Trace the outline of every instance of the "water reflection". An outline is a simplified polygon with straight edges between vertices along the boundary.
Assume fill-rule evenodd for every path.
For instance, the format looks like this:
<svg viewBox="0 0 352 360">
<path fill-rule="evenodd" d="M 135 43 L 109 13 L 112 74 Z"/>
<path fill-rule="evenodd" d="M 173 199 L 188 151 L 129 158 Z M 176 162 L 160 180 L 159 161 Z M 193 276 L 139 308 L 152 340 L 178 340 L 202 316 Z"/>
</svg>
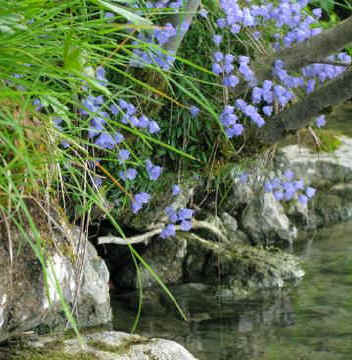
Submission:
<svg viewBox="0 0 352 360">
<path fill-rule="evenodd" d="M 220 299 L 206 292 L 207 288 L 201 285 L 183 285 L 172 290 L 190 317 L 190 322 L 183 322 L 167 302 L 162 294 L 153 297 L 153 306 L 147 301 L 137 332 L 143 335 L 168 338 L 181 343 L 198 358 L 204 360 L 265 360 L 286 359 L 333 360 L 352 359 L 352 221 L 323 230 L 315 237 L 310 239 L 299 253 L 305 265 L 307 275 L 297 288 L 271 293 L 262 293 L 253 301 L 232 302 L 228 299 Z M 133 322 L 135 312 L 119 302 L 115 302 L 116 329 L 128 331 Z"/>
</svg>

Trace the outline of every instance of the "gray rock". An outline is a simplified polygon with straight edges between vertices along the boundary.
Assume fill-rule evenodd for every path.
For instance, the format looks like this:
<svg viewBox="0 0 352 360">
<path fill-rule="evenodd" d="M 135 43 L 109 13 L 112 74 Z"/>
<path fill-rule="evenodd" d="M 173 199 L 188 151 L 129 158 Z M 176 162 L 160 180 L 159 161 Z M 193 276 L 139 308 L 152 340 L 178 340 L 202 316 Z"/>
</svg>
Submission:
<svg viewBox="0 0 352 360">
<path fill-rule="evenodd" d="M 168 238 L 164 239 L 157 237 L 151 240 L 147 248 L 143 253 L 142 256 L 144 260 L 153 270 L 164 284 L 173 284 L 180 283 L 183 279 L 183 264 L 187 248 L 187 243 L 185 239 L 176 236 L 176 238 Z M 135 289 L 140 287 L 145 288 L 151 287 L 157 284 L 155 278 L 150 271 L 141 264 L 140 263 L 139 269 L 140 283 L 138 282 L 136 269 L 134 265 L 129 265 L 124 268 L 115 275 L 113 275 L 114 282 L 120 287 Z"/>
<path fill-rule="evenodd" d="M 80 238 L 78 229 L 69 225 L 59 214 L 56 210 L 52 210 L 51 217 L 59 227 L 49 227 L 48 219 L 43 215 L 39 215 L 41 210 L 32 204 L 28 206 L 33 216 L 33 220 L 40 230 L 42 249 L 45 249 L 46 276 L 44 279 L 41 263 L 32 248 L 37 243 L 29 228 L 25 228 L 28 238 L 14 226 L 11 226 L 11 246 L 13 259 L 11 265 L 9 256 L 10 252 L 8 235 L 3 225 L 0 229 L 0 342 L 14 334 L 37 327 L 44 330 L 65 326 L 67 321 L 62 308 L 62 299 L 66 302 L 70 310 L 76 304 L 77 323 L 81 326 L 90 326 L 105 323 L 111 320 L 111 314 L 108 284 L 109 276 L 108 271 L 103 260 L 99 258 L 94 248 L 84 237 Z M 79 242 L 85 249 L 86 259 L 83 265 L 81 282 L 79 289 L 78 273 L 77 250 Z"/>
<path fill-rule="evenodd" d="M 249 203 L 245 209 L 242 215 L 241 223 L 244 230 L 247 233 L 254 243 L 267 245 L 272 244 L 279 240 L 283 240 L 291 243 L 297 236 L 297 229 L 291 225 L 289 220 L 285 213 L 283 206 L 277 201 L 271 193 L 264 193 Z"/>
<path fill-rule="evenodd" d="M 81 344 L 78 339 L 71 339 L 60 341 L 52 337 L 39 338 L 38 340 L 30 342 L 28 345 L 35 349 L 39 349 L 43 355 L 43 349 L 52 349 L 47 351 L 47 359 L 54 354 L 62 353 L 66 353 L 74 355 L 82 354 L 93 355 L 99 360 L 192 360 L 196 360 L 196 358 L 182 346 L 173 341 L 156 338 L 149 338 L 122 332 L 110 331 L 103 331 L 89 334 L 83 336 L 84 345 Z"/>
<path fill-rule="evenodd" d="M 225 293 L 234 298 L 246 298 L 252 296 L 257 290 L 272 288 L 281 288 L 302 278 L 304 274 L 298 260 L 295 256 L 279 251 L 270 251 L 255 247 L 236 244 L 231 245 L 211 242 L 201 239 L 193 234 L 184 234 L 188 241 L 187 257 L 185 263 L 185 270 L 188 274 L 187 279 L 190 282 L 202 282 L 211 285 L 221 284 Z"/>
<path fill-rule="evenodd" d="M 306 228 L 310 229 L 325 226 L 344 221 L 352 217 L 352 139 L 341 135 L 341 144 L 339 148 L 332 153 L 315 153 L 310 149 L 296 145 L 292 145 L 281 148 L 276 160 L 277 168 L 289 168 L 295 172 L 297 178 L 304 179 L 306 183 L 318 189 L 317 194 L 313 200 L 309 203 L 309 210 L 290 207 L 287 213 L 291 221 L 302 229 Z"/>
<path fill-rule="evenodd" d="M 288 166 L 291 170 L 295 172 L 296 176 L 305 179 L 307 183 L 316 184 L 324 183 L 333 184 L 347 182 L 352 182 L 352 138 L 341 136 L 340 138 L 342 142 L 338 149 L 331 153 L 317 153 L 308 148 L 297 145 L 292 145 L 281 148 L 277 160 L 278 166 L 284 167 Z"/>
</svg>

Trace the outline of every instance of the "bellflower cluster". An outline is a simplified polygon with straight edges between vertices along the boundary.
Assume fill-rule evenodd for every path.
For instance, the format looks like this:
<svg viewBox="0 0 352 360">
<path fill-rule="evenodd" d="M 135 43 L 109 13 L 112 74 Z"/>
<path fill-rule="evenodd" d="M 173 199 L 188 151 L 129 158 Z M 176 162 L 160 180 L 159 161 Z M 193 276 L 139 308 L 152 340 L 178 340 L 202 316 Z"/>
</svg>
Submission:
<svg viewBox="0 0 352 360">
<path fill-rule="evenodd" d="M 158 179 L 162 172 L 162 168 L 159 166 L 157 166 L 153 164 L 152 163 L 149 159 L 147 160 L 146 161 L 146 168 L 149 178 L 149 179 L 154 181 Z"/>
<path fill-rule="evenodd" d="M 119 99 L 116 103 L 110 105 L 106 104 L 106 98 L 102 95 L 97 96 L 89 95 L 82 100 L 82 106 L 80 113 L 82 117 L 88 117 L 89 121 L 89 125 L 87 133 L 89 139 L 96 145 L 103 149 L 113 149 L 125 140 L 123 134 L 117 131 L 111 131 L 111 124 L 109 127 L 109 132 L 107 126 L 109 121 L 112 117 L 123 124 L 154 134 L 160 131 L 158 124 L 143 114 L 138 114 L 137 108 L 131 103 L 123 99 Z M 119 147 L 117 154 L 118 163 L 124 168 L 118 172 L 120 178 L 125 182 L 135 180 L 139 172 L 133 167 L 128 167 L 127 164 L 130 158 L 130 152 L 126 149 Z M 134 195 L 131 204 L 132 212 L 135 214 L 139 212 L 145 204 L 149 203 L 151 196 L 144 191 Z M 146 162 L 146 170 L 150 180 L 157 180 L 162 172 L 162 168 L 155 165 L 148 159 Z M 108 85 L 104 68 L 99 66 L 96 70 L 96 80 L 104 86 Z M 93 180 L 97 187 L 101 186 L 102 182 L 101 178 L 96 176 Z M 62 130 L 61 123 L 61 119 L 56 119 L 53 125 Z"/>
<path fill-rule="evenodd" d="M 325 115 L 319 115 L 321 116 L 317 117 L 315 122 L 317 127 L 320 128 L 326 125 Z"/>
<path fill-rule="evenodd" d="M 235 109 L 233 106 L 226 105 L 224 110 L 220 116 L 220 121 L 224 127 L 226 135 L 230 138 L 234 136 L 240 136 L 243 132 L 244 128 L 243 125 L 237 122 L 238 118 L 236 114 L 234 113 Z"/>
<path fill-rule="evenodd" d="M 152 9 L 152 8 L 156 8 L 158 9 L 163 8 L 178 9 L 182 6 L 183 2 L 183 0 L 160 0 L 154 3 L 150 1 L 148 1 L 145 3 L 147 8 Z"/>
<path fill-rule="evenodd" d="M 233 74 L 234 69 L 235 71 L 235 67 L 233 64 L 235 58 L 233 55 L 229 54 L 224 55 L 221 51 L 216 51 L 213 55 L 214 61 L 215 61 L 212 66 L 212 71 L 217 75 L 224 74 L 223 83 L 223 85 L 230 87 L 235 87 L 239 82 L 239 80 L 237 76 Z"/>
<path fill-rule="evenodd" d="M 262 127 L 265 123 L 265 121 L 261 115 L 259 114 L 258 109 L 254 105 L 248 104 L 247 103 L 247 102 L 242 99 L 237 99 L 235 102 L 235 107 L 240 111 L 246 116 L 250 118 L 252 122 L 254 122 L 258 127 Z"/>
<path fill-rule="evenodd" d="M 268 22 L 275 25 L 280 31 L 274 37 L 278 41 L 273 45 L 276 49 L 280 48 L 280 40 L 286 46 L 290 46 L 296 42 L 300 42 L 320 33 L 321 29 L 317 28 L 311 29 L 310 25 L 316 22 L 321 15 L 321 10 L 317 9 L 313 13 L 314 17 L 307 15 L 302 11 L 307 5 L 310 0 L 299 0 L 294 2 L 290 0 L 279 0 L 276 5 L 271 2 L 260 5 L 253 5 L 249 7 L 240 7 L 237 0 L 221 0 L 220 5 L 225 14 L 225 18 L 218 19 L 217 24 L 220 28 L 228 27 L 232 34 L 238 34 L 243 28 L 263 25 Z"/>
<path fill-rule="evenodd" d="M 342 66 L 327 64 L 323 64 L 316 63 L 309 65 L 302 68 L 301 72 L 304 77 L 308 79 L 307 90 L 307 94 L 313 91 L 316 84 L 316 80 L 319 80 L 320 84 L 328 80 L 335 78 L 345 71 L 346 66 Z M 344 52 L 334 55 L 329 56 L 326 58 L 327 62 L 339 62 L 343 65 L 347 65 L 351 64 L 351 57 Z"/>
<path fill-rule="evenodd" d="M 106 101 L 103 95 L 96 96 L 90 95 L 82 100 L 82 107 L 80 110 L 81 116 L 90 116 L 90 119 L 88 131 L 88 138 L 93 140 L 94 144 L 104 149 L 112 149 L 117 145 L 124 141 L 124 137 L 120 132 L 116 131 L 112 133 L 108 132 L 106 128 L 107 121 L 113 116 L 118 118 L 123 124 L 128 124 L 133 127 L 146 131 L 152 134 L 159 132 L 160 128 L 154 120 L 151 120 L 143 114 L 138 117 L 136 107 L 132 104 L 122 99 L 118 100 L 118 106 L 113 104 L 108 108 L 105 104 Z M 102 83 L 106 84 L 105 72 L 101 67 L 97 69 L 96 79 Z"/>
<path fill-rule="evenodd" d="M 193 210 L 186 208 L 182 208 L 177 211 L 171 206 L 164 209 L 170 223 L 166 225 L 160 234 L 160 238 L 166 238 L 175 235 L 176 228 L 175 227 L 176 224 L 179 224 L 182 231 L 189 231 L 192 227 L 192 222 L 191 222 L 193 214 Z"/>
<path fill-rule="evenodd" d="M 133 49 L 134 57 L 130 62 L 131 66 L 138 67 L 143 67 L 147 65 L 152 65 L 157 66 L 166 71 L 170 69 L 175 59 L 172 52 L 166 53 L 161 51 L 160 48 L 164 45 L 169 42 L 170 39 L 177 35 L 177 32 L 186 33 L 189 26 L 185 21 L 177 30 L 171 23 L 167 23 L 151 32 L 146 31 L 138 33 L 138 41 L 133 42 L 134 46 L 139 42 L 143 42 L 147 44 L 155 45 L 157 46 L 151 46 L 147 49 Z M 161 9 L 163 8 L 168 9 L 174 9 L 175 12 L 181 8 L 184 0 L 160 0 L 154 3 L 150 1 L 146 1 L 146 9 Z"/>
<path fill-rule="evenodd" d="M 135 195 L 132 202 L 132 211 L 134 214 L 138 213 L 141 208 L 150 201 L 151 197 L 150 194 L 149 194 L 145 192 L 141 192 L 136 194 Z"/>
<path fill-rule="evenodd" d="M 270 180 L 265 181 L 264 186 L 264 191 L 273 193 L 274 198 L 278 201 L 289 201 L 293 199 L 297 199 L 301 204 L 306 205 L 309 199 L 313 198 L 317 190 L 311 187 L 305 187 L 303 179 L 296 180 L 295 175 L 289 168 L 284 172 L 283 180 L 277 177 Z"/>
</svg>

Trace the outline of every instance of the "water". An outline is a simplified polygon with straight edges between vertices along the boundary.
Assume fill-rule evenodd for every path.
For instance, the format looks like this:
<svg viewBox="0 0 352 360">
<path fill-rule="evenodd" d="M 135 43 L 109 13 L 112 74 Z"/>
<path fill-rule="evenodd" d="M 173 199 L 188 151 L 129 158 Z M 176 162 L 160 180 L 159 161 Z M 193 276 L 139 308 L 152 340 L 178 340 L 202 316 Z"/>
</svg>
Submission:
<svg viewBox="0 0 352 360">
<path fill-rule="evenodd" d="M 182 287 L 174 289 L 176 296 L 187 305 L 191 318 L 191 322 L 184 322 L 177 315 L 174 310 L 146 304 L 136 333 L 149 336 L 169 338 L 182 344 L 198 358 L 204 360 L 273 360 L 278 359 L 293 360 L 327 360 L 352 359 L 352 221 L 321 231 L 307 242 L 298 253 L 302 258 L 307 275 L 298 287 L 267 296 L 263 299 L 241 302 L 227 302 L 205 295 L 201 296 L 195 291 L 185 291 Z M 132 325 L 135 312 L 123 309 L 120 304 L 115 303 L 115 326 L 117 330 L 129 331 Z"/>
</svg>

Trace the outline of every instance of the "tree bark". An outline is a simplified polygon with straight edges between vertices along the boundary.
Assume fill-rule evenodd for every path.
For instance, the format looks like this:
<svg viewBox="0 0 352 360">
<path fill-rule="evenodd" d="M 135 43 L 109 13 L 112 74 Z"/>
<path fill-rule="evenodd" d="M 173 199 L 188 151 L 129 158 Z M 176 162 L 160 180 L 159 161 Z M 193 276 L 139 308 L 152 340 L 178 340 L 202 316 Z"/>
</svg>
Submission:
<svg viewBox="0 0 352 360">
<path fill-rule="evenodd" d="M 347 100 L 352 97 L 352 69 L 351 67 L 339 77 L 329 82 L 324 86 L 311 93 L 298 103 L 291 105 L 288 109 L 281 112 L 276 116 L 269 119 L 263 129 L 259 130 L 259 134 L 258 134 L 260 141 L 266 144 L 272 144 L 285 137 L 288 131 L 300 129 L 308 125 L 312 117 L 319 115 L 322 109 L 328 106 L 333 106 Z"/>
<path fill-rule="evenodd" d="M 285 69 L 288 71 L 298 71 L 303 67 L 313 63 L 318 63 L 328 56 L 334 54 L 342 49 L 352 42 L 352 16 L 330 29 L 326 30 L 304 42 L 297 44 L 291 48 L 286 48 L 267 57 L 264 56 L 260 57 L 251 64 L 251 67 L 254 72 L 259 83 L 265 80 L 269 80 L 273 78 L 272 70 L 276 59 L 281 59 L 285 64 Z M 248 86 L 246 82 L 241 81 L 234 91 L 234 95 L 238 96 L 247 90 Z"/>
</svg>

